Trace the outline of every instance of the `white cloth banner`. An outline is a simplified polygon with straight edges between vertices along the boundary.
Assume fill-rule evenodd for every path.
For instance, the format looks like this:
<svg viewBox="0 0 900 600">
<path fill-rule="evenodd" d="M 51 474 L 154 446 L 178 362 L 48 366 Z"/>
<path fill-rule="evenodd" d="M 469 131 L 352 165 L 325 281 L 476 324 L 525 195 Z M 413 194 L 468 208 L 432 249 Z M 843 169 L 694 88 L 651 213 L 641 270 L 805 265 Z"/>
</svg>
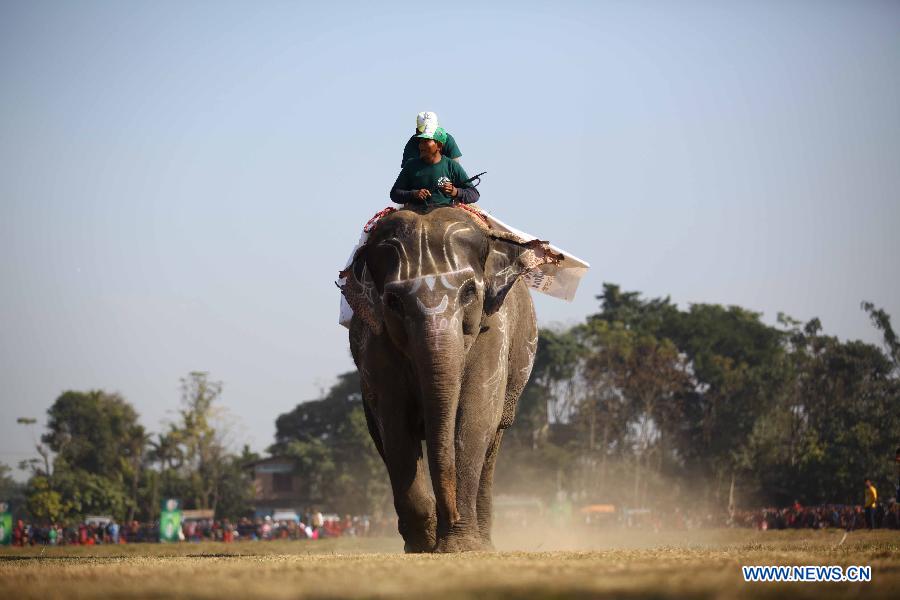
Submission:
<svg viewBox="0 0 900 600">
<path fill-rule="evenodd" d="M 563 255 L 564 259 L 558 264 L 543 264 L 536 269 L 525 274 L 523 278 L 529 287 L 539 292 L 571 302 L 574 298 L 581 279 L 590 267 L 587 262 L 549 243 L 552 250 Z M 531 241 L 538 238 L 508 225 L 485 211 L 481 211 L 488 219 L 492 228 L 511 233 L 519 237 L 525 242 Z"/>
</svg>

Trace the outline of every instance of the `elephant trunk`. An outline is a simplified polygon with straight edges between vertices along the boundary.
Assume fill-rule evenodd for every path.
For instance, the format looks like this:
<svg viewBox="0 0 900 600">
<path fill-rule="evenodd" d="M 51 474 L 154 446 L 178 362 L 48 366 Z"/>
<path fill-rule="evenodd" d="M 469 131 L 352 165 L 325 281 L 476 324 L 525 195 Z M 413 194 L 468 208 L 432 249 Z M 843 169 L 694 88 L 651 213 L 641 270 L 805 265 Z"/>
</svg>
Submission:
<svg viewBox="0 0 900 600">
<path fill-rule="evenodd" d="M 426 335 L 425 349 L 417 360 L 422 397 L 426 445 L 433 487 L 436 499 L 439 527 L 450 527 L 459 520 L 457 505 L 455 446 L 456 419 L 461 387 L 463 347 L 461 337 L 449 332 L 443 332 L 433 336 Z"/>
</svg>

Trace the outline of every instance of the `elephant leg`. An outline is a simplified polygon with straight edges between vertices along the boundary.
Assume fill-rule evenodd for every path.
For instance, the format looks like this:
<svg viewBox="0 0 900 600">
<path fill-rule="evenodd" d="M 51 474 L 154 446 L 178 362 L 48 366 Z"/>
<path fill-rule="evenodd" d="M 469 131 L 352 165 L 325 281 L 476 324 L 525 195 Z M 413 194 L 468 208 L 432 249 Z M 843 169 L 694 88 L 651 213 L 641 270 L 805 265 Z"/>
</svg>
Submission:
<svg viewBox="0 0 900 600">
<path fill-rule="evenodd" d="M 479 508 L 485 459 L 490 455 L 495 457 L 496 451 L 490 452 L 494 444 L 502 406 L 502 396 L 495 396 L 488 401 L 482 396 L 462 394 L 457 415 L 456 445 L 456 507 L 460 518 L 445 531 L 438 530 L 437 552 L 461 552 L 469 550 L 491 550 L 490 541 L 483 536 Z"/>
<path fill-rule="evenodd" d="M 390 365 L 384 362 L 387 355 L 377 344 L 377 340 L 373 340 L 370 346 L 372 352 L 360 357 L 357 363 L 360 368 L 365 414 L 371 437 L 386 466 L 391 484 L 395 507 L 398 517 L 398 529 L 405 542 L 404 548 L 406 552 L 430 552 L 434 548 L 436 536 L 436 517 L 435 500 L 431 491 L 422 452 L 422 443 L 413 424 L 419 421 L 410 393 L 405 385 L 406 378 Z"/>
<path fill-rule="evenodd" d="M 490 445 L 486 454 L 479 484 L 477 503 L 477 515 L 479 534 L 488 548 L 493 549 L 493 545 L 491 541 L 492 515 L 492 493 L 494 470 L 504 429 L 498 429 Z"/>
<path fill-rule="evenodd" d="M 363 402 L 364 414 L 366 419 L 367 427 L 376 449 L 383 461 L 386 461 L 383 444 L 376 419 L 369 407 L 367 402 Z"/>
<path fill-rule="evenodd" d="M 395 508 L 398 516 L 398 529 L 405 542 L 404 549 L 407 553 L 432 552 L 435 546 L 437 520 L 436 516 L 435 499 L 431 491 L 422 451 L 421 441 L 408 434 L 387 430 L 384 435 L 384 456 L 392 487 Z"/>
<path fill-rule="evenodd" d="M 363 387 L 365 413 L 369 431 L 387 470 L 394 498 L 394 507 L 397 512 L 397 527 L 403 539 L 405 552 L 431 552 L 434 548 L 437 523 L 435 505 L 422 452 L 422 443 L 409 424 L 415 420 L 409 417 L 410 405 L 401 391 L 394 390 L 395 394 L 388 396 L 374 392 L 369 381 Z"/>
<path fill-rule="evenodd" d="M 383 337 L 375 335 L 355 319 L 349 331 L 353 358 L 359 371 L 367 426 L 387 470 L 394 498 L 394 507 L 397 511 L 398 527 L 406 552 L 431 552 L 434 548 L 437 523 L 434 501 L 422 456 L 422 442 L 414 424 L 420 421 L 410 390 L 408 374 L 396 366 L 403 363 Z"/>
</svg>

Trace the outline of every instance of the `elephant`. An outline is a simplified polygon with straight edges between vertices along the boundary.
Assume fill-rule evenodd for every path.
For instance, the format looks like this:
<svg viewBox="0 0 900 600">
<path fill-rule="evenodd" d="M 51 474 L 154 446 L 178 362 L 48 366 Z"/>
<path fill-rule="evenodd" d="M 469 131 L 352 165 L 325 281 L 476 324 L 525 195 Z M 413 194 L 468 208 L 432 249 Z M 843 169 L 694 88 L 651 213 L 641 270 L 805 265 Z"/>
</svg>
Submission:
<svg viewBox="0 0 900 600">
<path fill-rule="evenodd" d="M 349 333 L 352 356 L 360 374 L 364 408 L 370 435 L 387 468 L 405 552 L 454 552 L 491 549 L 491 515 L 493 474 L 503 432 L 513 421 L 517 402 L 527 382 L 533 365 L 538 335 L 534 306 L 523 276 L 542 264 L 563 259 L 543 241 L 522 242 L 511 235 L 489 229 L 480 216 L 454 206 L 432 207 L 405 207 L 382 218 L 342 274 L 341 290 L 354 312 Z"/>
</svg>

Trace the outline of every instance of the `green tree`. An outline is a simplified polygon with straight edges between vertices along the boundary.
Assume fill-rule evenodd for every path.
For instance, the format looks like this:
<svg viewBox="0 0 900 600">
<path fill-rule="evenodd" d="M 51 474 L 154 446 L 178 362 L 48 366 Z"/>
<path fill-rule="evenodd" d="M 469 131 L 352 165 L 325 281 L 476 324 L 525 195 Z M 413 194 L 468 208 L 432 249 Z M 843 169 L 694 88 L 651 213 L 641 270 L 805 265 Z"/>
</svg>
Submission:
<svg viewBox="0 0 900 600">
<path fill-rule="evenodd" d="M 890 459 L 900 433 L 900 411 L 896 410 L 900 396 L 900 385 L 892 358 L 875 346 L 858 341 L 843 342 L 832 336 L 823 335 L 820 321 L 813 319 L 802 328 L 795 325 L 789 330 L 793 379 L 789 392 L 766 420 L 766 430 L 756 432 L 755 443 L 761 487 L 768 490 L 776 503 L 786 503 L 795 499 L 808 503 L 829 502 L 859 503 L 862 478 L 869 477 L 885 486 L 892 478 Z"/>
<path fill-rule="evenodd" d="M 600 478 L 595 480 L 594 489 L 603 490 L 606 486 L 608 457 L 611 446 L 619 448 L 619 459 L 631 460 L 632 492 L 626 501 L 638 505 L 646 505 L 651 479 L 658 486 L 673 449 L 679 421 L 682 415 L 682 401 L 692 384 L 688 366 L 672 340 L 656 336 L 665 320 L 674 314 L 667 299 L 644 303 L 636 293 L 620 293 L 616 286 L 607 286 L 600 314 L 592 316 L 581 330 L 588 349 L 585 372 L 592 392 L 583 402 L 579 416 L 588 423 L 587 456 L 600 455 Z M 584 462 L 593 466 L 597 461 L 585 457 Z M 599 445 L 596 434 L 598 429 L 603 430 Z"/>
<path fill-rule="evenodd" d="M 692 389 L 684 389 L 680 401 L 681 411 L 674 449 L 683 466 L 683 472 L 692 488 L 704 490 L 705 499 L 719 506 L 734 505 L 735 486 L 746 473 L 746 444 L 757 420 L 771 409 L 780 387 L 783 383 L 783 332 L 762 322 L 760 314 L 735 306 L 726 307 L 708 304 L 693 304 L 684 312 L 665 300 L 650 300 L 638 313 L 639 317 L 633 325 L 636 329 L 649 331 L 661 339 L 669 339 L 683 356 L 693 381 Z"/>
<path fill-rule="evenodd" d="M 892 328 L 890 315 L 882 309 L 876 307 L 872 302 L 864 301 L 861 305 L 863 309 L 870 317 L 874 326 L 882 333 L 883 337 L 884 345 L 894 365 L 895 370 L 900 369 L 900 339 Z"/>
<path fill-rule="evenodd" d="M 131 438 L 139 428 L 137 413 L 130 404 L 117 394 L 111 394 L 98 390 L 86 392 L 67 391 L 60 395 L 48 411 L 48 433 L 42 436 L 42 441 L 71 469 L 101 474 L 112 477 L 120 473 L 122 465 L 120 458 L 129 454 L 129 448 L 132 444 Z"/>
<path fill-rule="evenodd" d="M 133 513 L 139 500 L 135 482 L 141 477 L 144 431 L 137 421 L 137 415 L 132 406 L 119 395 L 94 390 L 87 392 L 67 391 L 58 397 L 48 411 L 47 433 L 41 437 L 47 449 L 55 454 L 51 469 L 49 452 L 43 452 L 44 464 L 35 463 L 27 489 L 29 511 L 37 518 L 58 519 L 63 517 L 76 518 L 89 514 L 110 514 L 121 521 Z"/>
<path fill-rule="evenodd" d="M 245 444 L 240 455 L 230 455 L 226 458 L 222 471 L 222 476 L 219 491 L 219 500 L 216 510 L 217 516 L 232 519 L 232 520 L 252 514 L 255 490 L 247 465 L 259 460 L 260 456 L 250 450 Z"/>
<path fill-rule="evenodd" d="M 778 328 L 763 323 L 760 314 L 735 306 L 696 304 L 682 311 L 667 298 L 645 299 L 637 292 L 624 292 L 617 286 L 605 283 L 600 312 L 587 318 L 586 323 L 554 336 L 580 341 L 582 367 L 568 363 L 554 387 L 564 390 L 577 377 L 587 392 L 579 395 L 568 418 L 583 434 L 570 460 L 594 468 L 599 458 L 602 474 L 613 451 L 634 477 L 635 489 L 650 484 L 647 476 L 669 475 L 704 493 L 713 506 L 732 507 L 738 502 L 783 504 L 793 500 L 858 502 L 861 477 L 869 476 L 887 486 L 893 448 L 900 434 L 898 403 L 898 343 L 887 313 L 868 302 L 862 305 L 884 337 L 885 352 L 864 342 L 843 342 L 825 334 L 817 318 L 804 325 L 780 314 Z M 541 379 L 533 378 L 525 395 L 546 387 Z M 591 490 L 590 478 L 582 477 L 581 488 Z M 648 494 L 632 494 L 640 500 Z"/>
<path fill-rule="evenodd" d="M 179 422 L 169 425 L 168 431 L 149 441 L 148 461 L 159 466 L 159 475 L 148 482 L 148 494 L 155 507 L 162 496 L 182 498 L 187 508 L 212 509 L 217 516 L 233 518 L 246 515 L 251 505 L 253 490 L 250 474 L 243 466 L 256 457 L 245 448 L 243 454 L 235 455 L 228 450 L 223 429 L 226 412 L 219 404 L 223 388 L 223 382 L 210 380 L 207 372 L 192 372 L 181 380 L 181 405 Z"/>
<path fill-rule="evenodd" d="M 148 439 L 148 449 L 146 455 L 146 461 L 151 468 L 145 469 L 145 479 L 142 486 L 142 492 L 145 498 L 144 503 L 145 510 L 143 514 L 145 519 L 154 520 L 158 517 L 163 493 L 171 497 L 185 498 L 188 491 L 186 485 L 181 485 L 184 481 L 180 474 L 180 470 L 184 462 L 183 450 L 179 445 L 179 436 L 177 428 L 174 424 L 170 424 L 168 432 L 156 434 L 155 440 L 152 436 Z"/>
<path fill-rule="evenodd" d="M 370 437 L 363 408 L 358 373 L 354 371 L 340 375 L 337 381 L 321 399 L 304 402 L 288 413 L 280 415 L 276 421 L 276 443 L 268 449 L 271 454 L 289 456 L 295 459 L 297 474 L 301 476 L 307 486 L 309 498 L 313 503 L 327 503 L 329 509 L 344 513 L 372 513 L 381 510 L 390 499 L 387 473 Z"/>
<path fill-rule="evenodd" d="M 62 494 L 51 488 L 49 478 L 44 475 L 35 475 L 28 481 L 26 493 L 26 507 L 32 518 L 40 522 L 59 522 L 71 513 L 71 507 L 63 498 Z"/>
<path fill-rule="evenodd" d="M 213 422 L 220 414 L 218 408 L 215 404 L 222 392 L 223 386 L 222 382 L 210 381 L 206 372 L 191 372 L 188 377 L 181 379 L 182 397 L 181 421 L 176 431 L 175 436 L 181 446 L 184 459 L 183 467 L 190 482 L 190 498 L 195 508 L 216 510 L 224 468 L 226 451 Z"/>
</svg>

